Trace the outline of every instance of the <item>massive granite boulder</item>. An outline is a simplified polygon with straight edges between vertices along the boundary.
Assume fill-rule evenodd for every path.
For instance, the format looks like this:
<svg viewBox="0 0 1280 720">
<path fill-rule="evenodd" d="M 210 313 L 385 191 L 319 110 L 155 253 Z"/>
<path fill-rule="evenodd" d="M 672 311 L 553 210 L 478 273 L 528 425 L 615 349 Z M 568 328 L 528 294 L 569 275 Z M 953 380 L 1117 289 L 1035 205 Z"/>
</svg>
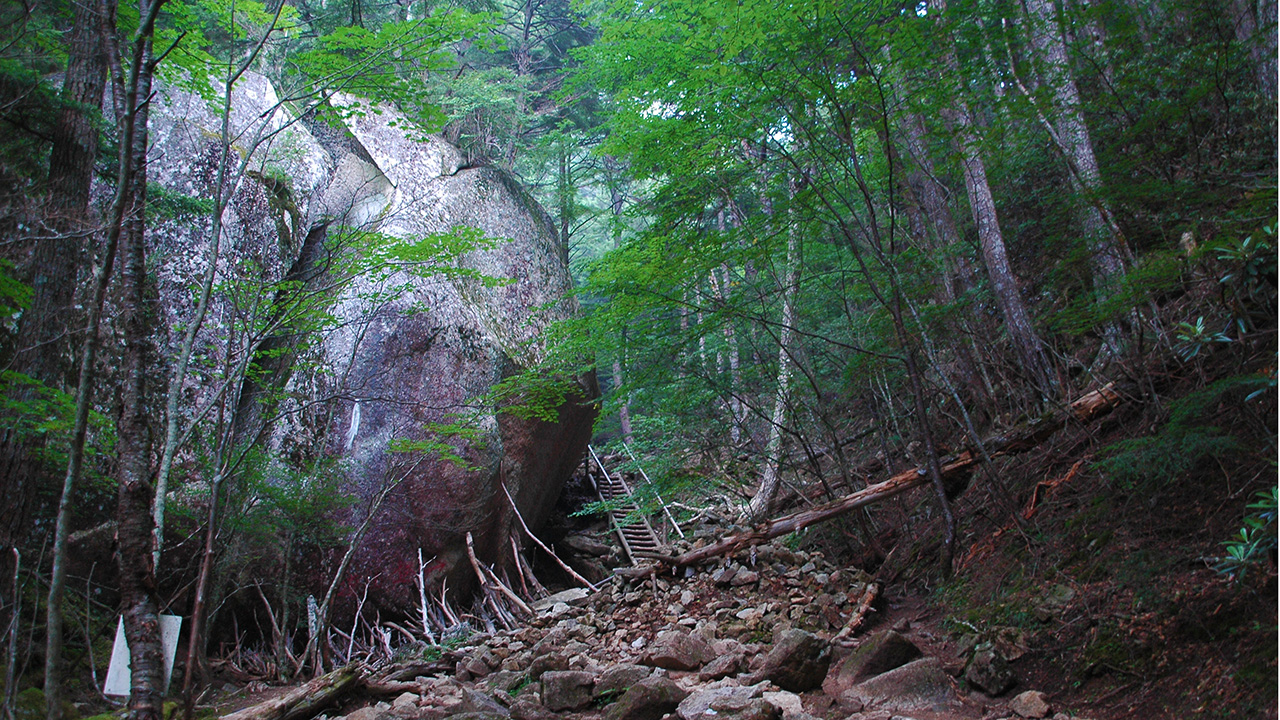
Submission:
<svg viewBox="0 0 1280 720">
<path fill-rule="evenodd" d="M 256 371 L 234 389 L 234 443 L 267 451 L 268 462 L 294 470 L 277 474 L 302 483 L 295 470 L 336 466 L 345 491 L 355 496 L 350 519 L 357 521 L 382 490 L 391 488 L 355 558 L 351 578 L 374 578 L 370 596 L 385 609 L 415 606 L 419 550 L 436 583 L 449 576 L 451 589 L 469 580 L 464 537 L 471 532 L 482 560 L 509 561 L 512 536 L 521 532 L 506 493 L 534 529 L 548 516 L 562 485 L 582 457 L 595 414 L 593 376 L 570 378 L 576 389 L 557 409 L 558 422 L 502 412 L 482 396 L 495 384 L 542 361 L 546 326 L 576 314 L 564 247 L 549 216 L 513 178 L 494 167 L 464 167 L 461 152 L 436 136 L 419 137 L 394 109 L 362 106 L 355 98 L 339 98 L 326 111 L 299 118 L 286 114 L 270 81 L 251 75 L 237 86 L 229 125 L 238 138 L 232 159 L 250 158 L 227 210 L 219 280 L 240 291 L 218 293 L 198 340 L 202 356 L 252 364 Z M 177 87 L 163 89 L 151 117 L 156 160 L 151 179 L 172 196 L 210 197 L 217 178 L 219 104 Z M 175 348 L 193 313 L 192 290 L 208 266 L 209 222 L 174 212 L 152 235 L 162 308 Z M 409 262 L 352 270 L 368 259 L 367 245 L 390 238 L 407 243 L 459 228 L 476 228 L 494 242 L 426 272 Z M 211 372 L 197 367 L 184 388 L 184 406 L 194 410 L 217 400 L 222 390 Z M 451 462 L 434 452 L 393 452 L 399 440 L 445 441 L 466 463 Z M 468 439 L 433 434 L 429 423 L 456 423 L 475 431 Z M 303 298 L 312 304 L 305 318 L 287 315 Z M 299 333 L 309 323 L 321 329 L 317 335 Z"/>
</svg>

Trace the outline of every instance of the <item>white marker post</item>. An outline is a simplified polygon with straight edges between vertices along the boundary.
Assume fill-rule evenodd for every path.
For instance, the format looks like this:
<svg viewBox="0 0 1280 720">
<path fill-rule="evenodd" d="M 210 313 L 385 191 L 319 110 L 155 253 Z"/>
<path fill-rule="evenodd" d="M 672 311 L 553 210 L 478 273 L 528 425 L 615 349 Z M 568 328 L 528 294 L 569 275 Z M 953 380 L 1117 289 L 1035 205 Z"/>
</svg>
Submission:
<svg viewBox="0 0 1280 720">
<path fill-rule="evenodd" d="M 120 617 L 114 642 L 110 664 L 102 692 L 109 696 L 126 697 L 130 695 L 131 687 L 130 654 L 125 635 L 122 616 Z M 175 659 L 182 618 L 178 616 L 159 615 L 163 653 L 165 661 L 161 689 L 162 694 L 167 692 Z"/>
</svg>

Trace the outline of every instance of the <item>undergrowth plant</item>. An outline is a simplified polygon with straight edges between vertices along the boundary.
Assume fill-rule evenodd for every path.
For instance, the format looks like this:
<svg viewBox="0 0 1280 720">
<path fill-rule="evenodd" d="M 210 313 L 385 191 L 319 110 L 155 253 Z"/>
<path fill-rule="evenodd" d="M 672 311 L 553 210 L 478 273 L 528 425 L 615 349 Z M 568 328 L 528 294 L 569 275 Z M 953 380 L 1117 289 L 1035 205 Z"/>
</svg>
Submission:
<svg viewBox="0 0 1280 720">
<path fill-rule="evenodd" d="M 1168 482 L 1192 468 L 1200 461 L 1244 451 L 1242 443 L 1233 435 L 1216 424 L 1216 411 L 1225 402 L 1241 403 L 1254 401 L 1260 396 L 1258 391 L 1267 389 L 1274 382 L 1270 378 L 1257 375 L 1238 375 L 1219 380 L 1169 404 L 1169 420 L 1156 434 L 1123 440 L 1106 448 L 1095 466 L 1122 489 L 1153 489 L 1158 481 Z"/>
<path fill-rule="evenodd" d="M 1214 568 L 1237 583 L 1241 582 L 1250 570 L 1266 565 L 1269 557 L 1277 547 L 1277 531 L 1276 518 L 1279 498 L 1277 487 L 1273 486 L 1268 490 L 1257 492 L 1255 501 L 1246 507 L 1253 512 L 1244 518 L 1243 525 L 1235 536 L 1223 543 L 1227 553 Z"/>
</svg>

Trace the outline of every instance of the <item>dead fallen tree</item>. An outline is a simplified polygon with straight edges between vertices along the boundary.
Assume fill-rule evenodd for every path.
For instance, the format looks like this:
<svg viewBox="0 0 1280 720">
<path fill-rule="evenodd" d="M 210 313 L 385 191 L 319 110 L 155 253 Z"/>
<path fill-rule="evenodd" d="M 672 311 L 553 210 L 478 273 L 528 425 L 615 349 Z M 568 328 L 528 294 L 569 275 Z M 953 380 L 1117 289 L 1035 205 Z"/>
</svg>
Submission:
<svg viewBox="0 0 1280 720">
<path fill-rule="evenodd" d="M 355 662 L 308 682 L 279 697 L 225 716 L 225 720 L 302 720 L 313 717 L 321 710 L 340 701 L 359 687 L 362 679 L 362 667 Z"/>
<path fill-rule="evenodd" d="M 763 523 L 750 531 L 730 536 L 711 544 L 679 555 L 659 558 L 652 565 L 616 570 L 618 574 L 633 578 L 646 577 L 655 572 L 696 564 L 712 558 L 736 552 L 884 500 L 929 483 L 929 477 L 924 467 L 901 472 L 882 482 L 847 495 L 837 500 Z M 1070 422 L 1087 423 L 1109 412 L 1122 401 L 1122 395 L 1113 382 L 1072 402 L 1065 409 L 1045 415 L 1036 421 L 1010 432 L 988 438 L 983 443 L 989 457 L 993 458 L 1021 453 L 1038 446 Z M 982 462 L 982 454 L 973 448 L 941 460 L 941 469 L 944 482 L 961 479 Z"/>
</svg>

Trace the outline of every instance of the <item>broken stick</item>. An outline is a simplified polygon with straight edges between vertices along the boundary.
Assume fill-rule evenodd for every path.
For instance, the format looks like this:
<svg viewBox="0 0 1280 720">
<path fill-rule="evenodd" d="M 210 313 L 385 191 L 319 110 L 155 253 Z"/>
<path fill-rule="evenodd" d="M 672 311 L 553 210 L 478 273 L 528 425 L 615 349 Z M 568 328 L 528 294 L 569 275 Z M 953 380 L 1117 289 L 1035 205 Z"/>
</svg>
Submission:
<svg viewBox="0 0 1280 720">
<path fill-rule="evenodd" d="M 509 491 L 503 484 L 503 489 L 510 504 L 526 535 L 553 558 L 569 575 L 593 592 L 597 591 L 598 587 L 577 573 L 563 561 L 548 547 L 531 532 L 518 509 Z"/>
</svg>

